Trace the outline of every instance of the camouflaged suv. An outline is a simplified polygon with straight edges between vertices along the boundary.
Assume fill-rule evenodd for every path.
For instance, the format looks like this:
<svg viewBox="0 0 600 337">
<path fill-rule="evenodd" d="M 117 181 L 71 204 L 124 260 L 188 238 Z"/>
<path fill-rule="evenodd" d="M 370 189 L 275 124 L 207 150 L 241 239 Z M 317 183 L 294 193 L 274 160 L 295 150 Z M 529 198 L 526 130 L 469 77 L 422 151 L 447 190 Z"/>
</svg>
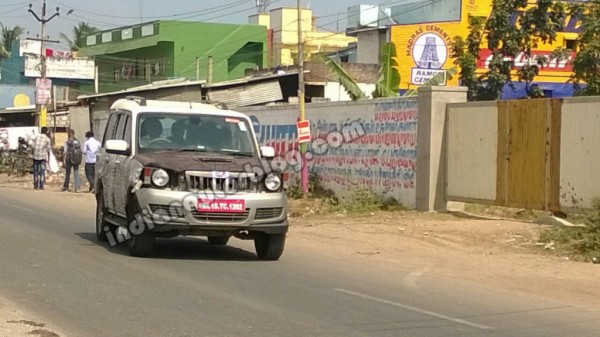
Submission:
<svg viewBox="0 0 600 337">
<path fill-rule="evenodd" d="M 96 233 L 99 240 L 115 245 L 127 242 L 132 256 L 148 256 L 153 253 L 156 237 L 169 238 L 180 236 L 205 236 L 212 245 L 225 245 L 232 236 L 241 239 L 254 240 L 257 256 L 264 260 L 278 260 L 282 254 L 288 229 L 286 196 L 284 192 L 281 174 L 271 170 L 270 160 L 274 158 L 274 148 L 260 147 L 249 118 L 245 115 L 217 105 L 146 100 L 139 97 L 129 97 L 117 101 L 112 105 L 103 138 L 102 149 L 96 164 Z"/>
</svg>

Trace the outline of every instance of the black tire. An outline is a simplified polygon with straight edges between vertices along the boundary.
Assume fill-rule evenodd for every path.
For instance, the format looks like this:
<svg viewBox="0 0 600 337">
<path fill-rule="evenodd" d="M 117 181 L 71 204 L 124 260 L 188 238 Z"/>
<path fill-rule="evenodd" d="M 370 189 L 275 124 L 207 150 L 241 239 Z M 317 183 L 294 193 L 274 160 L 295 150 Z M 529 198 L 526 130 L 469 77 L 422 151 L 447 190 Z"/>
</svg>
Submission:
<svg viewBox="0 0 600 337">
<path fill-rule="evenodd" d="M 155 233 L 147 228 L 146 224 L 141 224 L 137 223 L 138 228 L 144 228 L 140 234 L 136 235 L 128 228 L 130 238 L 128 239 L 129 249 L 130 256 L 141 257 L 149 257 L 154 253 L 155 245 Z M 133 221 L 143 221 L 136 200 L 132 200 L 133 205 L 129 208 L 131 210 L 127 220 L 130 227 Z"/>
<path fill-rule="evenodd" d="M 257 233 L 254 240 L 257 257 L 261 260 L 270 261 L 274 261 L 278 260 L 281 256 L 284 250 L 286 238 L 286 234 L 275 234 Z"/>
<path fill-rule="evenodd" d="M 229 236 L 208 236 L 207 238 L 209 243 L 213 245 L 226 245 L 230 238 Z"/>
<path fill-rule="evenodd" d="M 102 192 L 100 193 L 97 199 L 96 220 L 96 236 L 99 241 L 104 242 L 108 242 L 107 232 L 111 234 L 116 241 L 117 226 L 108 223 L 103 219 L 106 214 L 106 209 L 104 205 Z"/>
</svg>

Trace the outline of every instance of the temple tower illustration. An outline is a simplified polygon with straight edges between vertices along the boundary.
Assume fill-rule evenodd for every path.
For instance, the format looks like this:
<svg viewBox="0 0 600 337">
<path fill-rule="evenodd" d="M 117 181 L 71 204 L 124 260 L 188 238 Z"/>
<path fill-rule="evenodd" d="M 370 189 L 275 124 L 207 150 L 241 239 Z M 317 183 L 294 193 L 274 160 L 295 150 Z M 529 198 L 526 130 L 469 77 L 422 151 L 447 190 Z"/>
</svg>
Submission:
<svg viewBox="0 0 600 337">
<path fill-rule="evenodd" d="M 441 66 L 437 52 L 436 43 L 436 37 L 426 37 L 426 42 L 420 59 L 418 63 L 418 68 L 435 69 L 439 69 Z"/>
</svg>

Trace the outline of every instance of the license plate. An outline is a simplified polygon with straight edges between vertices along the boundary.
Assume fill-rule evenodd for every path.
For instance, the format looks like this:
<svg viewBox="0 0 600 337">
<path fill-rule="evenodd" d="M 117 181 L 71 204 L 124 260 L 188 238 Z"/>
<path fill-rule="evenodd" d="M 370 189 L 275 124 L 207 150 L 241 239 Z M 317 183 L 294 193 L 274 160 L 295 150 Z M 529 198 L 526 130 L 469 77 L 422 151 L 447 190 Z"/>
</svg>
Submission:
<svg viewBox="0 0 600 337">
<path fill-rule="evenodd" d="M 245 200 L 241 199 L 205 199 L 199 198 L 197 204 L 197 212 L 211 212 L 234 213 L 241 213 L 245 212 Z"/>
</svg>

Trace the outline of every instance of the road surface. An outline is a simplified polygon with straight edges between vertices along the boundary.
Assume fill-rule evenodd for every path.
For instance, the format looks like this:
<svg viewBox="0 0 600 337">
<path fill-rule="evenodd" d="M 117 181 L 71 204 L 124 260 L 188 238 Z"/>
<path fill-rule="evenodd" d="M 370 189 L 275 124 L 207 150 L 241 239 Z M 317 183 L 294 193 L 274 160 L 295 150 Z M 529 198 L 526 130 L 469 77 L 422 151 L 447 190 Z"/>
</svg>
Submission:
<svg viewBox="0 0 600 337">
<path fill-rule="evenodd" d="M 252 242 L 232 239 L 227 247 L 210 246 L 203 238 L 179 238 L 159 241 L 156 259 L 131 258 L 124 247 L 111 248 L 96 241 L 94 231 L 94 202 L 91 195 L 1 188 L 0 197 L 0 295 L 58 327 L 67 336 L 421 336 L 600 336 L 600 313 L 566 304 L 541 301 L 523 294 L 515 294 L 492 289 L 464 280 L 445 279 L 428 273 L 426 269 L 412 269 L 359 262 L 352 258 L 311 250 L 295 242 L 293 228 L 290 233 L 286 250 L 279 262 L 263 262 L 256 260 Z"/>
</svg>

